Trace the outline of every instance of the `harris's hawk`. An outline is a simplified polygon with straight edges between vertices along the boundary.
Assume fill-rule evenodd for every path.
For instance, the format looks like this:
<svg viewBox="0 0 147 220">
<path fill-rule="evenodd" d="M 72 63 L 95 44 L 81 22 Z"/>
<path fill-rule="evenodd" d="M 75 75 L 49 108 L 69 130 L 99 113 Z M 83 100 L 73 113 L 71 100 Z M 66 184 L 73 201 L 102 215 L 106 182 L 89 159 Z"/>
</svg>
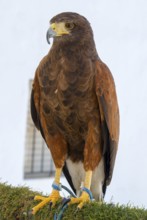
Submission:
<svg viewBox="0 0 147 220">
<path fill-rule="evenodd" d="M 71 198 L 71 204 L 78 203 L 78 207 L 81 208 L 83 204 L 89 201 L 91 191 L 95 200 L 102 200 L 107 187 L 111 180 L 117 151 L 119 135 L 119 111 L 114 81 L 111 73 L 107 66 L 102 62 L 97 53 L 91 27 L 86 18 L 76 13 L 66 12 L 57 15 L 50 20 L 50 27 L 47 33 L 47 42 L 52 36 L 53 40 L 53 44 L 48 54 L 41 61 L 36 71 L 31 96 L 31 114 L 35 125 L 40 131 L 51 153 L 56 169 L 52 192 L 48 198 L 40 197 L 34 199 L 43 201 L 33 208 L 33 213 L 35 213 L 44 205 L 48 202 L 56 203 L 60 196 L 59 190 L 60 188 L 60 177 L 62 169 L 73 191 L 79 196 L 76 198 Z M 82 193 L 79 194 L 82 182 L 83 184 Z"/>
</svg>

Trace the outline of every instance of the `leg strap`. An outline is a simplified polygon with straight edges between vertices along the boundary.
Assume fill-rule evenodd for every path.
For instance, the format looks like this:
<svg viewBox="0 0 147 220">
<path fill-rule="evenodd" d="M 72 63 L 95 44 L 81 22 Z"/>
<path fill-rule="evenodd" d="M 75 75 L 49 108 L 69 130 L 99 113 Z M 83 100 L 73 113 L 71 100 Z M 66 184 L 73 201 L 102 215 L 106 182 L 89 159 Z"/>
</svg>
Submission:
<svg viewBox="0 0 147 220">
<path fill-rule="evenodd" d="M 92 200 L 94 199 L 92 193 L 88 188 L 84 187 L 82 187 L 82 191 L 85 191 L 89 196 L 91 201 Z"/>
<path fill-rule="evenodd" d="M 61 184 L 53 183 L 52 186 L 53 189 L 59 191 L 63 190 L 62 189 Z"/>
</svg>

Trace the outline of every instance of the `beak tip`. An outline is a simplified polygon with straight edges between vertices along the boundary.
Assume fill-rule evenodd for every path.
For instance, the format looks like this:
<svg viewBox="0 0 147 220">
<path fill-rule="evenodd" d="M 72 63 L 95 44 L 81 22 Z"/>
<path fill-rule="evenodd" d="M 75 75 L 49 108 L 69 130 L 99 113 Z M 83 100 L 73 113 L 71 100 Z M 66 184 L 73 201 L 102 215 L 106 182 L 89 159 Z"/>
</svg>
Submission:
<svg viewBox="0 0 147 220">
<path fill-rule="evenodd" d="M 50 43 L 50 38 L 52 38 L 56 36 L 56 33 L 51 29 L 53 28 L 49 28 L 46 35 L 46 39 L 49 45 Z"/>
<path fill-rule="evenodd" d="M 47 37 L 47 42 L 50 46 L 50 41 Z"/>
<path fill-rule="evenodd" d="M 50 31 L 47 31 L 46 36 L 47 43 L 50 44 L 50 37 L 48 32 Z"/>
</svg>

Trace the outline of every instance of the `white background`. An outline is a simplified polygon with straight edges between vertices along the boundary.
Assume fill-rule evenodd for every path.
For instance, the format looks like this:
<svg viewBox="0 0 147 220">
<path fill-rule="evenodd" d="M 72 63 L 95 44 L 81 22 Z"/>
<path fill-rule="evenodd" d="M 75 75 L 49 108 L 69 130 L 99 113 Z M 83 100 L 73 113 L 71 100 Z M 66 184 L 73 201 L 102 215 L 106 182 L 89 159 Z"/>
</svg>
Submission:
<svg viewBox="0 0 147 220">
<path fill-rule="evenodd" d="M 49 193 L 51 183 L 48 179 L 24 181 L 23 176 L 24 150 L 27 111 L 28 91 L 28 82 L 30 78 L 33 78 L 36 67 L 43 56 L 48 52 L 49 48 L 45 38 L 50 18 L 59 13 L 65 11 L 71 11 L 79 13 L 85 16 L 90 22 L 94 32 L 95 40 L 98 52 L 102 60 L 108 65 L 112 72 L 115 79 L 120 109 L 121 119 L 121 129 L 119 149 L 113 179 L 111 184 L 108 188 L 105 200 L 110 202 L 111 198 L 115 203 L 126 204 L 130 202 L 129 204 L 147 207 L 147 196 L 146 192 L 147 186 L 147 125 L 146 127 L 147 119 L 147 1 L 145 0 L 77 0 L 72 1 L 64 0 L 56 0 L 52 1 L 46 0 L 42 1 L 36 0 L 10 0 L 1 0 L 0 3 L 0 179 L 1 182 L 7 181 L 14 185 L 27 185 L 33 188 Z"/>
</svg>

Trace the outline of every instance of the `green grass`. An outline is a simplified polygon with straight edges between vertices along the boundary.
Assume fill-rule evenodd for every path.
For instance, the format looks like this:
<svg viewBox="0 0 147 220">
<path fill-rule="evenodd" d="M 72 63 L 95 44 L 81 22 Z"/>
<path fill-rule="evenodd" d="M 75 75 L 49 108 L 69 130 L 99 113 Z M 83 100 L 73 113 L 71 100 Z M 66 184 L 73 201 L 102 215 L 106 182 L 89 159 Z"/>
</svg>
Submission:
<svg viewBox="0 0 147 220">
<path fill-rule="evenodd" d="M 34 205 L 39 203 L 33 200 L 33 199 L 36 194 L 42 194 L 35 192 L 31 191 L 28 187 L 13 187 L 6 184 L 0 184 L 0 220 L 53 220 L 54 213 L 58 211 L 59 203 L 55 208 L 50 211 L 48 205 L 41 210 L 33 217 L 30 213 L 31 209 Z M 76 206 L 69 206 L 66 210 L 62 219 L 65 220 L 147 220 L 147 210 L 133 207 L 125 206 L 110 204 L 100 204 L 96 202 L 92 202 L 84 206 L 82 210 L 76 212 Z"/>
</svg>

